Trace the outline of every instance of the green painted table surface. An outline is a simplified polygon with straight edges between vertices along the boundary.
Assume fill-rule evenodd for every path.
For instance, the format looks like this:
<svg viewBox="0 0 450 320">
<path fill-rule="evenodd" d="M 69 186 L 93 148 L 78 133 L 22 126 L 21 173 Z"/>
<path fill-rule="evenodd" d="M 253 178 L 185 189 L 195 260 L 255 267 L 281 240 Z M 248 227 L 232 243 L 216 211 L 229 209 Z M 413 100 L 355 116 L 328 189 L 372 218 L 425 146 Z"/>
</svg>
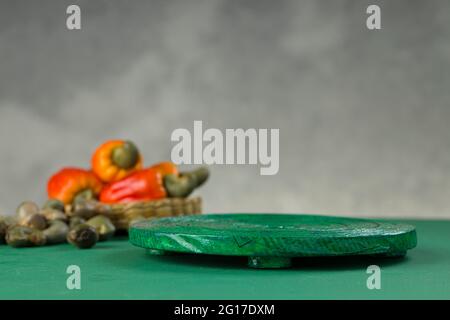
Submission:
<svg viewBox="0 0 450 320">
<path fill-rule="evenodd" d="M 408 250 L 414 248 L 417 242 L 414 226 L 405 224 L 371 221 L 373 220 L 302 214 L 241 214 L 207 214 L 175 217 L 142 221 L 135 224 L 130 228 L 129 238 L 132 244 L 146 249 L 150 253 L 156 255 L 178 253 L 211 254 L 248 257 L 248 266 L 255 268 L 284 268 L 291 267 L 293 257 L 310 257 L 364 255 L 404 256 Z"/>
<path fill-rule="evenodd" d="M 0 299 L 350 299 L 450 299 L 450 221 L 423 221 L 406 220 L 399 221 L 417 226 L 418 246 L 410 251 L 405 258 L 381 258 L 365 257 L 343 258 L 302 258 L 294 260 L 294 268 L 289 269 L 263 270 L 246 268 L 245 257 L 195 256 L 185 255 L 163 256 L 150 256 L 142 249 L 132 245 L 124 238 L 101 243 L 89 250 L 80 250 L 68 245 L 62 245 L 33 248 L 14 249 L 4 245 L 0 245 Z M 81 290 L 68 290 L 66 286 L 67 275 L 66 270 L 69 265 L 78 265 L 81 269 Z M 370 274 L 366 273 L 367 266 L 377 264 L 381 269 L 381 290 L 367 290 L 366 282 Z"/>
</svg>

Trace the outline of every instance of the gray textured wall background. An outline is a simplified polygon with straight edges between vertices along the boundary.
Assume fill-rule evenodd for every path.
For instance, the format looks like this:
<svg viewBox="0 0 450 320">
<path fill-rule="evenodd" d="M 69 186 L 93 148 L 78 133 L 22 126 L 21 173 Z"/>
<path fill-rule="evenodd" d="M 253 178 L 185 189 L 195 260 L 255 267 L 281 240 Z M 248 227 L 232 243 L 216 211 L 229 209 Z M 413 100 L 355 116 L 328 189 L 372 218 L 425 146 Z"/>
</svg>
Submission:
<svg viewBox="0 0 450 320">
<path fill-rule="evenodd" d="M 44 200 L 46 181 L 52 172 L 65 165 L 87 166 L 92 151 L 103 140 L 116 137 L 132 139 L 140 146 L 148 163 L 170 158 L 170 134 L 176 127 L 192 128 L 194 120 L 204 120 L 204 127 L 227 128 L 280 128 L 280 170 L 277 176 L 259 176 L 259 168 L 250 166 L 214 166 L 210 183 L 199 192 L 205 197 L 205 210 L 214 212 L 247 211 L 305 212 L 363 216 L 450 217 L 450 26 L 448 1 L 242 1 L 220 0 L 196 1 L 10 1 L 0 0 L 0 212 L 11 213 L 22 199 Z M 82 31 L 68 31 L 65 27 L 65 8 L 72 3 L 80 4 L 82 11 Z M 367 4 L 381 4 L 383 30 L 371 33 L 365 26 Z"/>
</svg>

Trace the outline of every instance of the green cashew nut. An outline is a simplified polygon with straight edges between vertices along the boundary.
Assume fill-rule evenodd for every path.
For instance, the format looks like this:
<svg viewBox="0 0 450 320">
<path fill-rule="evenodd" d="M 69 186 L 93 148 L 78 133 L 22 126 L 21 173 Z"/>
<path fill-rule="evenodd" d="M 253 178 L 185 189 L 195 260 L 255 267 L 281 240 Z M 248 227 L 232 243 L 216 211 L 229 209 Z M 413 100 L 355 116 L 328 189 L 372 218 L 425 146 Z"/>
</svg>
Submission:
<svg viewBox="0 0 450 320">
<path fill-rule="evenodd" d="M 73 204 L 82 203 L 90 200 L 94 200 L 95 199 L 95 195 L 93 191 L 90 189 L 86 189 L 77 193 L 73 200 Z"/>
<path fill-rule="evenodd" d="M 139 159 L 139 151 L 135 145 L 131 141 L 126 141 L 122 146 L 118 147 L 113 150 L 111 155 L 113 163 L 119 167 L 123 169 L 130 169 L 135 166 Z"/>
<path fill-rule="evenodd" d="M 115 232 L 116 229 L 114 225 L 108 217 L 102 215 L 98 215 L 86 221 L 86 224 L 91 226 L 94 227 L 99 235 L 99 241 L 103 241 L 107 240 L 113 236 Z"/>
<path fill-rule="evenodd" d="M 66 242 L 67 233 L 69 232 L 69 228 L 66 223 L 60 220 L 55 220 L 51 222 L 49 227 L 43 231 L 43 233 L 46 239 L 46 243 L 49 244 L 54 244 Z"/>
<path fill-rule="evenodd" d="M 23 218 L 18 221 L 20 225 L 28 227 L 39 230 L 44 230 L 47 226 L 47 220 L 44 215 L 43 215 L 39 213 L 35 213 L 27 216 Z"/>
<path fill-rule="evenodd" d="M 63 221 L 67 221 L 68 218 L 67 217 L 62 211 L 55 209 L 53 209 L 48 207 L 41 210 L 40 213 L 42 215 L 47 219 L 47 221 L 59 220 Z"/>
<path fill-rule="evenodd" d="M 209 176 L 209 169 L 205 167 L 201 167 L 193 171 L 181 173 L 178 175 L 171 174 L 164 176 L 163 180 L 165 189 L 170 197 L 186 197 L 190 195 L 194 190 L 196 188 L 200 186 L 207 180 Z"/>
<path fill-rule="evenodd" d="M 69 230 L 67 237 L 67 241 L 73 245 L 81 249 L 85 249 L 93 247 L 99 240 L 99 236 L 95 228 L 86 224 L 80 224 Z"/>
<path fill-rule="evenodd" d="M 10 246 L 15 247 L 23 247 L 40 246 L 46 244 L 46 239 L 42 231 L 34 229 L 29 227 L 23 226 L 15 226 L 7 230 L 6 241 Z"/>
<path fill-rule="evenodd" d="M 86 221 L 83 217 L 77 216 L 72 216 L 70 219 L 69 224 L 69 228 L 71 229 L 80 224 L 84 224 Z"/>
<path fill-rule="evenodd" d="M 51 209 L 58 210 L 62 212 L 66 211 L 65 210 L 64 204 L 62 201 L 55 199 L 48 199 L 43 206 L 42 209 Z"/>
<path fill-rule="evenodd" d="M 19 220 L 21 220 L 27 217 L 28 216 L 35 214 L 39 212 L 39 207 L 34 202 L 30 201 L 23 201 L 18 207 L 16 211 L 16 214 Z"/>
</svg>

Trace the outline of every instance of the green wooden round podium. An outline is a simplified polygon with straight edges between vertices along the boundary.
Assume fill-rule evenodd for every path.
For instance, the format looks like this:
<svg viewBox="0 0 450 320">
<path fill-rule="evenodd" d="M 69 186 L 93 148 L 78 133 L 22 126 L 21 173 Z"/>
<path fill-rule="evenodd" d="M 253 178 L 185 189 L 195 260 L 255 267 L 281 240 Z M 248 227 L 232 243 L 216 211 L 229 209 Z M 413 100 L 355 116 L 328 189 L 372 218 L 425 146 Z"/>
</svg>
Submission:
<svg viewBox="0 0 450 320">
<path fill-rule="evenodd" d="M 297 257 L 372 255 L 389 256 L 404 256 L 408 250 L 414 248 L 417 242 L 415 228 L 410 225 L 361 219 L 312 215 L 286 214 L 205 214 L 201 215 L 157 219 L 138 222 L 132 225 L 129 230 L 129 239 L 132 244 L 147 249 L 150 254 L 184 253 L 238 256 L 248 256 L 248 266 L 255 268 L 283 268 L 291 266 L 291 259 Z"/>
</svg>

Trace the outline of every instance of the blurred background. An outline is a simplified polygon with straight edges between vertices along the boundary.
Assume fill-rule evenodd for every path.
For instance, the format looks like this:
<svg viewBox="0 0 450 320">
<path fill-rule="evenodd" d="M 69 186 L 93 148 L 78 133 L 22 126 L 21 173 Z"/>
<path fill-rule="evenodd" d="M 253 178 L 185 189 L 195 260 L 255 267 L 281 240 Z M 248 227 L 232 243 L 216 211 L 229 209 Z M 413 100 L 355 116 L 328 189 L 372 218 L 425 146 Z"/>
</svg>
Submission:
<svg viewBox="0 0 450 320">
<path fill-rule="evenodd" d="M 0 212 L 10 215 L 21 200 L 45 201 L 47 177 L 64 166 L 88 167 L 92 151 L 105 140 L 113 138 L 131 139 L 140 147 L 147 164 L 170 159 L 172 131 L 177 128 L 193 129 L 193 120 L 202 120 L 204 128 L 280 128 L 280 169 L 276 176 L 261 176 L 257 165 L 214 165 L 209 183 L 195 193 L 203 196 L 206 212 L 300 212 L 369 217 L 450 218 L 450 26 L 448 1 L 396 1 L 204 0 L 133 1 L 103 0 L 88 1 L 44 0 L 34 2 L 19 0 L 0 0 Z M 69 32 L 66 27 L 66 7 L 74 3 L 81 7 L 82 30 Z M 381 8 L 382 30 L 372 32 L 366 28 L 366 7 L 377 3 Z"/>
</svg>

